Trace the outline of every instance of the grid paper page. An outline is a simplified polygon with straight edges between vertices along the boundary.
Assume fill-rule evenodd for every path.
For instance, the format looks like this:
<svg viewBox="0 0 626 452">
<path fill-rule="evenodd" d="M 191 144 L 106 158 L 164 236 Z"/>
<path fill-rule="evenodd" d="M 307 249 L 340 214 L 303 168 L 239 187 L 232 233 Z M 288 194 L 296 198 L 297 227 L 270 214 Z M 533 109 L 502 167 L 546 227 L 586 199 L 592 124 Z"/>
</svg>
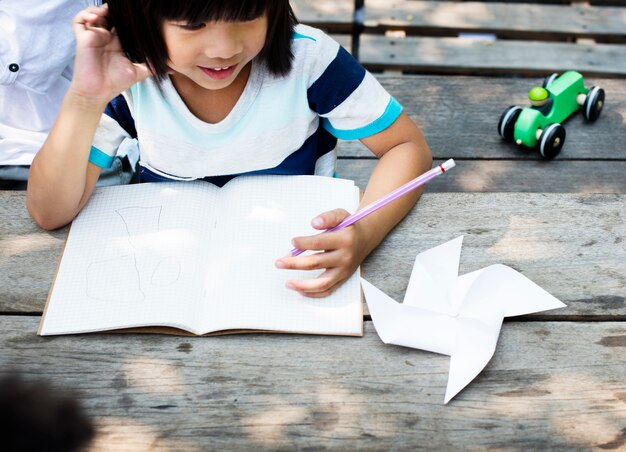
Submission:
<svg viewBox="0 0 626 452">
<path fill-rule="evenodd" d="M 198 314 L 202 300 L 203 273 L 198 269 L 205 268 L 210 242 L 205 231 L 215 215 L 211 194 L 220 190 L 210 184 L 198 182 L 185 184 L 171 183 L 145 184 L 102 188 L 97 190 L 83 210 L 73 222 L 41 329 L 41 334 L 61 334 L 155 325 L 177 327 L 197 333 Z"/>
<path fill-rule="evenodd" d="M 226 185 L 220 200 L 220 217 L 215 229 L 216 234 L 206 276 L 206 303 L 203 317 L 206 321 L 204 331 L 209 332 L 225 329 L 259 329 L 309 333 L 344 334 L 362 335 L 362 318 L 359 275 L 359 270 L 330 296 L 322 299 L 310 299 L 284 287 L 288 279 L 307 279 L 318 275 L 321 271 L 311 272 L 276 269 L 274 261 L 292 251 L 291 239 L 296 236 L 320 233 L 310 226 L 310 221 L 318 214 L 337 208 L 343 208 L 352 213 L 358 208 L 359 192 L 352 181 L 314 176 L 254 176 L 237 178 Z"/>
</svg>

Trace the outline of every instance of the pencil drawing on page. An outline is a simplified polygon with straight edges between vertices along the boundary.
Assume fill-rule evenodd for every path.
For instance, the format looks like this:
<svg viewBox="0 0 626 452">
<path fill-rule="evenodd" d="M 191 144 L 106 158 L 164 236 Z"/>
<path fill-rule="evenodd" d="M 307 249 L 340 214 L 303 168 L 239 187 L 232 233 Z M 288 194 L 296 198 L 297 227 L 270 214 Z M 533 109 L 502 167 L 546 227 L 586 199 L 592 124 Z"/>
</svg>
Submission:
<svg viewBox="0 0 626 452">
<path fill-rule="evenodd" d="M 155 244 L 158 248 L 161 225 L 162 205 L 151 207 L 126 207 L 114 211 L 122 221 L 127 235 L 128 245 L 128 252 L 115 258 L 92 262 L 87 267 L 86 273 L 87 279 L 87 296 L 95 300 L 111 302 L 140 302 L 146 300 L 146 295 L 151 289 L 173 285 L 178 281 L 181 275 L 181 264 L 176 258 L 165 255 L 161 252 L 155 252 Z"/>
</svg>

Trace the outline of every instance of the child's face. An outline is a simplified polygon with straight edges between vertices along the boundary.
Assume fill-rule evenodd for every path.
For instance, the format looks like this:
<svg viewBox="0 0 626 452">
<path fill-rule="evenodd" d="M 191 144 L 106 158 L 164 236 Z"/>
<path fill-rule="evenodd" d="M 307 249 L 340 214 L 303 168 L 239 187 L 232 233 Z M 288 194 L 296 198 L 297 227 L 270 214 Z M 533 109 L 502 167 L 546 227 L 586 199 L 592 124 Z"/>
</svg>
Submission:
<svg viewBox="0 0 626 452">
<path fill-rule="evenodd" d="M 170 59 L 168 65 L 172 70 L 187 77 L 201 87 L 211 90 L 219 90 L 229 86 L 252 59 L 258 55 L 264 46 L 267 32 L 267 19 L 265 15 L 254 20 L 243 22 L 211 22 L 196 24 L 191 24 L 184 22 L 165 22 L 163 26 L 164 38 Z"/>
</svg>

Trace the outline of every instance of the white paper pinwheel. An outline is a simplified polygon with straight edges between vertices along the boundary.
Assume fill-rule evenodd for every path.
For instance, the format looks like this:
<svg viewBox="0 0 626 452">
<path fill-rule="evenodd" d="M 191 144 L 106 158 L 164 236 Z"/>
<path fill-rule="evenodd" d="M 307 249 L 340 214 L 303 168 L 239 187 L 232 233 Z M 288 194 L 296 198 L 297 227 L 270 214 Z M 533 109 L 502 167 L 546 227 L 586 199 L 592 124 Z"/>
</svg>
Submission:
<svg viewBox="0 0 626 452">
<path fill-rule="evenodd" d="M 374 286 L 362 278 L 363 290 L 376 331 L 384 343 L 410 347 L 451 356 L 448 382 L 444 403 L 450 400 L 477 376 L 493 356 L 504 317 L 523 315 L 563 307 L 564 304 L 524 276 L 511 268 L 500 264 L 490 266 L 458 277 L 459 262 L 463 236 L 417 255 L 403 303 L 399 304 Z"/>
</svg>

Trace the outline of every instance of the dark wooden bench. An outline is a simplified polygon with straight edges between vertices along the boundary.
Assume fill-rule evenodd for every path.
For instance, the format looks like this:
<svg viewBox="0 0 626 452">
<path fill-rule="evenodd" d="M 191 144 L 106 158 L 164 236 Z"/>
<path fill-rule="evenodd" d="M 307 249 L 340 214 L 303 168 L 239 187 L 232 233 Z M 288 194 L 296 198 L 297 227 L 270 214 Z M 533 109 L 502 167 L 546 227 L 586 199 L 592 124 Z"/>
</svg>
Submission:
<svg viewBox="0 0 626 452">
<path fill-rule="evenodd" d="M 498 120 L 503 110 L 510 105 L 528 106 L 527 93 L 532 86 L 541 85 L 543 78 L 516 78 L 452 76 L 381 75 L 378 80 L 403 104 L 405 110 L 421 128 L 437 161 L 454 158 L 459 164 L 455 170 L 455 177 L 438 178 L 429 185 L 428 191 L 481 192 L 563 192 L 586 193 L 626 193 L 626 92 L 624 80 L 588 78 L 586 84 L 602 86 L 606 92 L 606 103 L 599 120 L 592 124 L 586 123 L 580 114 L 576 114 L 564 123 L 567 133 L 566 142 L 560 154 L 553 161 L 542 161 L 537 150 L 527 150 L 502 140 L 497 131 Z M 339 148 L 339 172 L 341 176 L 357 180 L 362 187 L 367 181 L 365 176 L 375 163 L 371 154 L 360 142 L 341 142 Z"/>
<path fill-rule="evenodd" d="M 537 75 L 574 69 L 588 76 L 607 77 L 626 77 L 626 8 L 623 4 L 608 6 L 573 4 L 469 2 L 414 0 L 365 0 L 363 11 L 363 32 L 358 36 L 359 60 L 368 67 L 377 71 L 391 68 L 416 73 Z M 491 34 L 495 39 L 478 39 Z"/>
<path fill-rule="evenodd" d="M 468 177 L 440 178 L 432 183 L 429 189 L 434 191 L 563 192 L 626 193 L 626 149 L 622 144 L 626 139 L 626 92 L 623 78 L 626 73 L 609 69 L 614 65 L 626 65 L 626 58 L 620 57 L 626 49 L 626 1 L 591 2 L 542 1 L 538 2 L 478 2 L 409 0 L 303 1 L 293 3 L 302 22 L 325 29 L 347 48 L 358 47 L 357 56 L 367 68 L 387 73 L 378 77 L 384 86 L 397 98 L 423 131 L 437 161 L 454 158 L 465 163 L 455 170 L 460 174 L 467 171 Z M 566 69 L 578 69 L 586 76 L 586 86 L 598 85 L 606 90 L 606 107 L 600 120 L 592 124 L 586 123 L 579 114 L 566 121 L 567 141 L 558 159 L 549 163 L 541 161 L 537 152 L 526 152 L 501 140 L 495 129 L 503 109 L 511 105 L 528 106 L 527 94 L 530 88 L 541 84 L 545 76 Z M 375 163 L 369 151 L 357 142 L 340 143 L 340 174 L 366 184 L 365 176 Z M 458 38 L 459 33 L 494 34 L 498 39 L 494 42 Z M 572 55 L 567 64 L 547 63 L 547 59 L 528 53 L 535 48 L 561 62 L 570 50 Z M 444 41 L 462 49 L 457 58 L 441 50 Z M 377 57 L 397 50 L 404 53 L 403 59 Z M 501 45 L 506 58 L 495 57 L 491 49 Z M 428 59 L 441 58 L 446 68 L 427 64 Z M 607 47 L 599 44 L 612 44 L 618 53 L 602 54 Z M 423 52 L 416 50 L 424 42 L 431 42 Z M 448 73 L 456 77 L 440 77 L 437 73 Z M 362 3 L 360 11 L 355 14 L 353 8 Z M 412 75 L 415 71 L 430 75 Z M 394 37 L 399 32 L 407 37 Z"/>
<path fill-rule="evenodd" d="M 624 294 L 626 215 L 625 194 L 466 193 L 426 193 L 417 206 L 363 265 L 364 276 L 396 299 L 402 300 L 415 254 L 457 236 L 465 235 L 460 274 L 499 262 L 514 267 L 565 302 L 568 308 L 505 321 L 494 358 L 477 379 L 447 406 L 443 404 L 449 361 L 445 356 L 383 344 L 366 316 L 364 338 L 317 337 L 288 335 L 245 335 L 215 338 L 195 338 L 154 335 L 110 334 L 40 338 L 35 333 L 67 229 L 46 233 L 36 227 L 24 209 L 24 193 L 0 192 L 0 375 L 14 368 L 78 392 L 98 428 L 96 446 L 113 450 L 128 448 L 135 450 L 221 448 L 362 448 L 381 449 L 422 447 L 462 449 L 469 446 L 477 448 L 608 448 L 623 441 L 626 353 L 626 301 Z"/>
</svg>

